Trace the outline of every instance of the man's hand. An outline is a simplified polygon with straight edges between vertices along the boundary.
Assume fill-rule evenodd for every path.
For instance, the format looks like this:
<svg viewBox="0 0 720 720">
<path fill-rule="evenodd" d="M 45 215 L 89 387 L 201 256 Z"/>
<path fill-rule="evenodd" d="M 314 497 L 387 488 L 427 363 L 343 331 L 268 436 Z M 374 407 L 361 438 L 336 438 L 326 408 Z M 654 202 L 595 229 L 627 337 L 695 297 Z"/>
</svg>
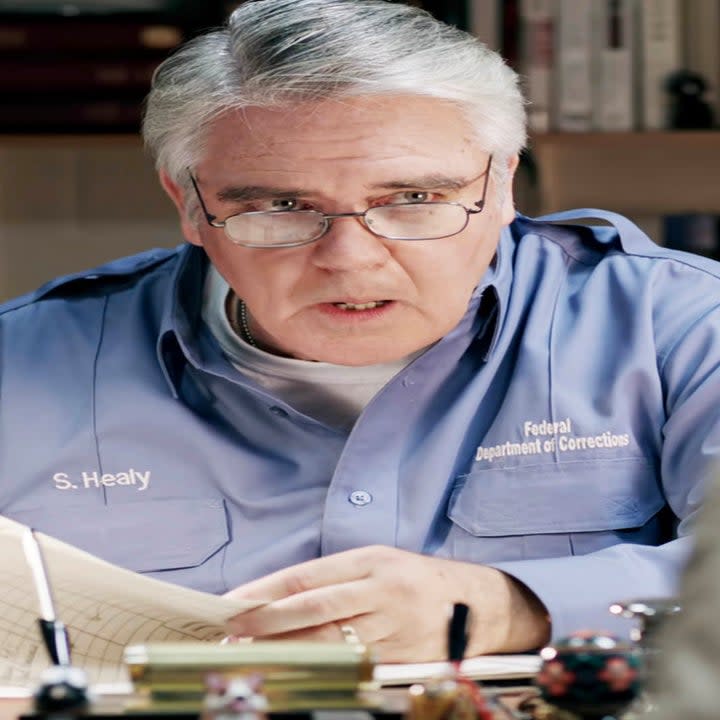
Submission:
<svg viewBox="0 0 720 720">
<path fill-rule="evenodd" d="M 454 602 L 464 602 L 472 609 L 473 621 L 467 655 L 531 650 L 541 646 L 549 640 L 549 621 L 545 609 L 533 593 L 512 578 L 490 567 L 426 556 L 384 546 L 368 546 L 316 559 L 284 569 L 231 591 L 228 596 L 241 599 L 268 600 L 268 604 L 236 616 L 229 624 L 234 635 L 268 639 L 341 641 L 343 636 L 341 625 L 351 625 L 363 643 L 373 646 L 382 662 L 413 662 L 437 660 L 446 658 L 446 632 L 450 609 Z"/>
</svg>

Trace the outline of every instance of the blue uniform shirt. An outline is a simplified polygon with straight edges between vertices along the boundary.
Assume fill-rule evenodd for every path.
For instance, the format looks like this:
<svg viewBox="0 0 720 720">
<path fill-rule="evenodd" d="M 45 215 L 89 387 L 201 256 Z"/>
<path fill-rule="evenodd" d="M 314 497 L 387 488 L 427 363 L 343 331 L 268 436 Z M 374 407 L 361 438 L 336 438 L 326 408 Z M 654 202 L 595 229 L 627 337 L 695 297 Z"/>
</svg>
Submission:
<svg viewBox="0 0 720 720">
<path fill-rule="evenodd" d="M 615 600 L 672 593 L 686 553 L 688 521 L 699 506 L 702 480 L 710 460 L 720 453 L 720 265 L 699 257 L 661 249 L 621 216 L 588 210 L 553 218 L 602 216 L 615 226 L 591 228 L 519 217 L 503 232 L 495 261 L 480 282 L 464 317 L 451 332 L 400 372 L 371 400 L 350 432 L 328 427 L 270 395 L 231 366 L 199 316 L 207 258 L 193 246 L 147 253 L 55 281 L 0 308 L 0 512 L 130 569 L 217 594 L 290 564 L 359 546 L 377 543 L 502 568 L 534 590 L 551 612 L 554 636 L 587 627 L 615 629 L 607 608 Z"/>
</svg>

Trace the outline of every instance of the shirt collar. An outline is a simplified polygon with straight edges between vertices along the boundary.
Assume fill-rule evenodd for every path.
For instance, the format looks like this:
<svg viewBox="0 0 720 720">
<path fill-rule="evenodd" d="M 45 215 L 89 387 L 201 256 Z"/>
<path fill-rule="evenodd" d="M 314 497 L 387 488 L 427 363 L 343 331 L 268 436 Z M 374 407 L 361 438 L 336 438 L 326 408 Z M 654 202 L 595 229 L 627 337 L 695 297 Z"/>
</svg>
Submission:
<svg viewBox="0 0 720 720">
<path fill-rule="evenodd" d="M 203 283 L 209 261 L 203 249 L 192 245 L 187 245 L 180 252 L 180 257 L 165 294 L 164 307 L 156 349 L 159 363 L 173 394 L 177 399 L 179 385 L 184 367 L 187 362 L 197 367 L 200 363 L 199 350 L 196 338 L 200 330 Z"/>
<path fill-rule="evenodd" d="M 494 351 L 503 326 L 509 301 L 513 274 L 512 270 L 515 241 L 510 225 L 502 228 L 495 256 L 473 294 L 469 310 L 481 318 L 475 341 L 481 349 L 484 360 L 488 360 Z"/>
</svg>

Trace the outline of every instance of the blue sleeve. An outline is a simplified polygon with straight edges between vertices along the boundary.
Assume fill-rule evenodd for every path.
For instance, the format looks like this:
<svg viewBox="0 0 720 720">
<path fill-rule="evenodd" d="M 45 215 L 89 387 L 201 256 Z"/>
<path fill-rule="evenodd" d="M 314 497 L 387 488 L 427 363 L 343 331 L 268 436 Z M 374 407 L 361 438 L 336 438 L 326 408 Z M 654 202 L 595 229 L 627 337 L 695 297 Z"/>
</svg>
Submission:
<svg viewBox="0 0 720 720">
<path fill-rule="evenodd" d="M 635 598 L 671 597 L 676 592 L 679 573 L 686 561 L 690 547 L 690 537 L 683 537 L 657 547 L 626 544 L 620 544 L 588 555 L 495 563 L 494 567 L 519 580 L 534 592 L 549 611 L 552 624 L 552 640 L 559 638 L 578 630 L 603 630 L 622 636 L 627 636 L 632 625 L 631 621 L 609 614 L 609 607 L 615 602 Z"/>
<path fill-rule="evenodd" d="M 677 520 L 674 538 L 660 546 L 620 544 L 585 555 L 538 560 L 501 562 L 494 566 L 521 581 L 537 595 L 551 613 L 553 639 L 580 629 L 603 629 L 625 635 L 633 625 L 608 613 L 611 603 L 636 597 L 649 598 L 677 595 L 680 575 L 687 561 L 692 541 L 690 533 L 702 502 L 706 483 L 720 454 L 720 309 L 717 305 L 720 287 L 717 278 L 683 268 L 682 264 L 671 263 L 657 275 L 654 292 L 657 298 L 653 310 L 658 369 L 665 405 L 665 422 L 662 428 L 662 446 L 658 460 L 658 481 L 667 504 Z"/>
</svg>

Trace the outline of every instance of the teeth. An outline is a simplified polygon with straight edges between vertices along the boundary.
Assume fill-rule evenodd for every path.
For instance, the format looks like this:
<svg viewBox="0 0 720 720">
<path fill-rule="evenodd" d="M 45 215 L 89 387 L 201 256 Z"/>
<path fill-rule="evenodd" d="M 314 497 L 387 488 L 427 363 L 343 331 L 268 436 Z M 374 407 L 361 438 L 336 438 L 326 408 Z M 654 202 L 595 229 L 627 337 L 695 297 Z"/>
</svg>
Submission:
<svg viewBox="0 0 720 720">
<path fill-rule="evenodd" d="M 366 310 L 375 308 L 384 305 L 386 301 L 369 301 L 371 302 L 357 304 L 351 303 L 334 303 L 336 307 L 345 310 Z"/>
</svg>

